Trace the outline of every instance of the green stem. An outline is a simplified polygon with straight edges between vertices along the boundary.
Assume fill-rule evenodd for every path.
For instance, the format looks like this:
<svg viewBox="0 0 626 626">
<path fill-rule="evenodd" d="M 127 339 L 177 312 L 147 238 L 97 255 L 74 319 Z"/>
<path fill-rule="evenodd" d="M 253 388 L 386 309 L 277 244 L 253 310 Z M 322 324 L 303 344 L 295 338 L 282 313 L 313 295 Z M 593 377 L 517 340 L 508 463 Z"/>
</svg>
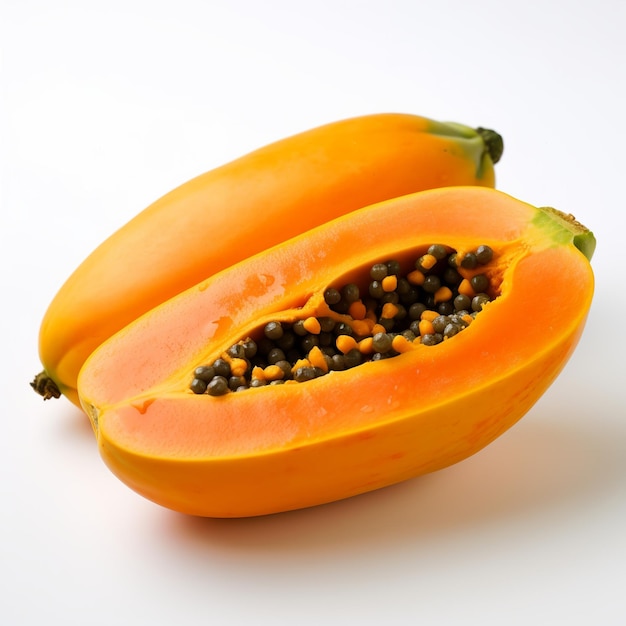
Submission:
<svg viewBox="0 0 626 626">
<path fill-rule="evenodd" d="M 493 130 L 479 127 L 475 130 L 482 137 L 493 164 L 495 164 L 501 159 L 504 149 L 504 143 L 503 138 L 500 134 Z"/>
<path fill-rule="evenodd" d="M 60 398 L 61 393 L 56 383 L 49 377 L 45 371 L 43 371 L 36 375 L 34 379 L 30 384 L 33 389 L 46 400 L 53 398 Z"/>
</svg>

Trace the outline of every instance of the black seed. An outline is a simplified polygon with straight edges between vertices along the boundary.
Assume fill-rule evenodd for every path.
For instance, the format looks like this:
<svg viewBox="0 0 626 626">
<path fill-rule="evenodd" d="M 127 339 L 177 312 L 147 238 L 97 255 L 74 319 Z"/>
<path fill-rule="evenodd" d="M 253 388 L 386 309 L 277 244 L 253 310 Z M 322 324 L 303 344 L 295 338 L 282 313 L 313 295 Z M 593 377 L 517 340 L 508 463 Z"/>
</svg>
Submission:
<svg viewBox="0 0 626 626">
<path fill-rule="evenodd" d="M 307 353 L 314 347 L 319 345 L 319 337 L 316 335 L 308 335 L 301 339 L 300 345 L 302 350 Z"/>
<path fill-rule="evenodd" d="M 476 257 L 478 262 L 483 265 L 488 263 L 492 260 L 493 256 L 493 249 L 487 245 L 480 245 L 476 250 Z"/>
<path fill-rule="evenodd" d="M 389 303 L 396 304 L 399 302 L 399 296 L 397 292 L 393 291 L 389 292 L 385 292 L 383 296 L 380 299 L 380 303 L 383 304 Z"/>
<path fill-rule="evenodd" d="M 228 385 L 229 389 L 233 391 L 243 386 L 247 386 L 247 382 L 245 376 L 231 376 L 228 380 Z"/>
<path fill-rule="evenodd" d="M 449 338 L 457 334 L 461 329 L 461 327 L 456 324 L 450 323 L 448 324 L 447 324 L 443 331 L 443 335 L 445 338 Z"/>
<path fill-rule="evenodd" d="M 341 295 L 341 299 L 346 303 L 350 304 L 356 301 L 360 298 L 360 291 L 357 285 L 353 283 L 349 283 L 343 287 L 340 291 Z"/>
<path fill-rule="evenodd" d="M 436 333 L 443 333 L 444 329 L 449 322 L 448 316 L 443 315 L 439 315 L 432 320 L 432 324 L 434 329 Z"/>
<path fill-rule="evenodd" d="M 372 340 L 372 344 L 375 351 L 379 352 L 384 353 L 390 350 L 392 346 L 392 337 L 387 333 L 381 333 L 383 332 L 374 334 Z"/>
<path fill-rule="evenodd" d="M 449 317 L 450 323 L 456 324 L 457 325 L 461 327 L 463 327 L 467 326 L 467 322 L 463 319 L 463 315 L 467 315 L 467 311 L 463 311 L 462 313 L 460 312 L 456 314 L 454 314 Z"/>
<path fill-rule="evenodd" d="M 451 314 L 454 310 L 453 302 L 447 301 L 446 302 L 442 302 L 437 305 L 437 312 L 442 315 L 447 315 Z"/>
<path fill-rule="evenodd" d="M 247 340 L 243 343 L 245 358 L 250 359 L 256 355 L 257 351 L 257 345 L 255 341 L 251 340 Z"/>
<path fill-rule="evenodd" d="M 428 346 L 436 345 L 442 342 L 443 336 L 438 333 L 433 334 L 427 334 L 422 337 L 422 344 Z"/>
<path fill-rule="evenodd" d="M 433 244 L 428 248 L 427 253 L 433 256 L 438 260 L 444 259 L 447 255 L 447 251 L 446 247 L 440 244 Z"/>
<path fill-rule="evenodd" d="M 460 294 L 454 298 L 454 307 L 457 311 L 470 309 L 471 305 L 471 301 L 470 297 L 464 294 Z"/>
<path fill-rule="evenodd" d="M 207 382 L 203 380 L 198 378 L 194 378 L 190 386 L 191 391 L 195 394 L 202 394 L 206 391 L 207 387 Z"/>
<path fill-rule="evenodd" d="M 399 278 L 397 281 L 396 293 L 397 292 L 401 298 L 412 290 L 412 286 L 406 278 Z"/>
<path fill-rule="evenodd" d="M 373 280 L 369 285 L 368 290 L 369 295 L 373 298 L 378 299 L 382 297 L 385 293 L 382 286 L 381 282 L 377 280 Z"/>
<path fill-rule="evenodd" d="M 277 363 L 278 361 L 282 361 L 286 359 L 285 353 L 282 349 L 278 348 L 273 348 L 267 355 L 267 360 L 268 364 L 272 365 Z"/>
<path fill-rule="evenodd" d="M 474 276 L 470 279 L 470 283 L 475 293 L 485 292 L 489 286 L 489 280 L 485 274 L 479 274 Z"/>
<path fill-rule="evenodd" d="M 393 319 L 397 322 L 400 321 L 404 320 L 407 316 L 407 310 L 404 305 L 398 302 L 395 302 L 397 310 L 396 314 Z"/>
<path fill-rule="evenodd" d="M 332 332 L 334 329 L 336 324 L 335 320 L 329 317 L 322 317 L 318 318 L 319 322 L 320 322 L 321 332 Z"/>
<path fill-rule="evenodd" d="M 410 306 L 408 314 L 410 319 L 415 320 L 419 320 L 422 313 L 426 310 L 426 306 L 422 303 L 415 303 Z"/>
<path fill-rule="evenodd" d="M 314 379 L 316 376 L 316 371 L 314 367 L 305 366 L 299 367 L 293 373 L 293 379 L 299 382 L 303 382 Z"/>
<path fill-rule="evenodd" d="M 409 329 L 405 330 L 401 333 L 408 341 L 412 342 L 416 339 L 416 335 L 412 330 Z"/>
<path fill-rule="evenodd" d="M 271 340 L 275 340 L 280 339 L 283 335 L 283 330 L 282 326 L 280 322 L 273 321 L 266 324 L 264 328 L 264 336 Z"/>
<path fill-rule="evenodd" d="M 336 312 L 343 314 L 348 314 L 349 309 L 351 302 L 342 299 L 340 302 L 333 306 L 333 310 Z"/>
<path fill-rule="evenodd" d="M 333 288 L 327 288 L 324 293 L 324 299 L 326 303 L 331 306 L 338 303 L 341 299 L 341 294 L 337 289 Z"/>
<path fill-rule="evenodd" d="M 472 300 L 471 306 L 473 311 L 478 312 L 482 310 L 483 308 L 490 300 L 489 296 L 486 294 L 477 294 Z"/>
<path fill-rule="evenodd" d="M 221 377 L 228 378 L 231 374 L 230 364 L 226 361 L 220 358 L 216 360 L 213 364 L 213 368 L 215 372 L 216 377 Z"/>
<path fill-rule="evenodd" d="M 423 266 L 423 255 L 416 260 L 415 264 L 415 268 L 424 273 L 426 273 L 430 271 L 430 269 Z"/>
<path fill-rule="evenodd" d="M 422 300 L 425 305 L 426 305 L 426 309 L 434 309 L 435 307 L 434 294 L 424 293 L 422 296 Z"/>
<path fill-rule="evenodd" d="M 370 271 L 370 276 L 374 281 L 379 282 L 388 275 L 388 269 L 386 264 L 382 263 L 378 263 L 373 265 Z"/>
<path fill-rule="evenodd" d="M 395 323 L 394 319 L 388 318 L 381 318 L 378 320 L 378 324 L 379 324 L 384 328 L 386 332 L 390 332 L 395 327 Z"/>
<path fill-rule="evenodd" d="M 210 381 L 215 375 L 215 369 L 210 366 L 200 366 L 194 370 L 194 377 L 205 382 Z"/>
<path fill-rule="evenodd" d="M 233 345 L 227 350 L 227 354 L 232 358 L 238 358 L 242 359 L 245 358 L 245 351 L 243 345 L 238 343 Z"/>
<path fill-rule="evenodd" d="M 462 279 L 461 275 L 456 268 L 451 267 L 447 267 L 443 273 L 443 280 L 448 286 L 455 287 L 459 285 Z"/>
<path fill-rule="evenodd" d="M 299 336 L 305 336 L 308 334 L 308 330 L 305 328 L 304 324 L 304 320 L 298 320 L 293 324 L 292 329 L 295 334 Z"/>
<path fill-rule="evenodd" d="M 398 261 L 394 260 L 389 260 L 386 264 L 388 271 L 388 275 L 396 275 L 400 274 L 401 269 L 400 264 Z"/>
<path fill-rule="evenodd" d="M 228 392 L 229 388 L 227 379 L 224 376 L 216 375 L 207 386 L 207 394 L 214 396 L 220 396 L 225 394 Z"/>
<path fill-rule="evenodd" d="M 287 379 L 291 377 L 292 370 L 290 362 L 287 360 L 280 360 L 275 363 L 276 367 L 277 366 L 283 371 L 284 375 L 284 379 Z"/>
<path fill-rule="evenodd" d="M 331 357 L 331 369 L 337 371 L 345 370 L 346 366 L 345 359 L 343 354 L 336 354 Z"/>
<path fill-rule="evenodd" d="M 426 292 L 434 294 L 441 286 L 441 282 L 438 276 L 434 274 L 426 276 L 422 287 Z"/>
<path fill-rule="evenodd" d="M 344 361 L 347 368 L 354 367 L 358 365 L 362 362 L 362 356 L 361 352 L 357 349 L 352 349 L 348 353 L 344 355 Z"/>
<path fill-rule="evenodd" d="M 467 252 L 463 257 L 461 261 L 461 267 L 468 269 L 474 269 L 477 264 L 477 259 L 475 254 L 471 252 Z"/>
<path fill-rule="evenodd" d="M 353 336 L 354 332 L 351 326 L 344 322 L 339 322 L 335 327 L 334 331 L 336 335 L 348 335 Z"/>
</svg>

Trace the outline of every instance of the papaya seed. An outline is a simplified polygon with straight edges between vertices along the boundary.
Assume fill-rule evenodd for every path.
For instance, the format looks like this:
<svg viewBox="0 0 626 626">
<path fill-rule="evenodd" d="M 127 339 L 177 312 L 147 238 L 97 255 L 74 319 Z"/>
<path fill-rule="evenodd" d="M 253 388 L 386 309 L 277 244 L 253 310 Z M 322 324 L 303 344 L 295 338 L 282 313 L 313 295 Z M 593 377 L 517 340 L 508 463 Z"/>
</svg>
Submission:
<svg viewBox="0 0 626 626">
<path fill-rule="evenodd" d="M 224 395 L 229 390 L 228 381 L 224 376 L 216 375 L 207 386 L 206 390 L 209 395 L 218 396 Z"/>
<path fill-rule="evenodd" d="M 388 266 L 384 263 L 377 263 L 372 266 L 370 272 L 370 276 L 373 281 L 379 282 L 383 280 L 388 274 Z"/>
<path fill-rule="evenodd" d="M 477 259 L 476 254 L 472 252 L 467 252 L 461 260 L 461 267 L 465 269 L 474 269 L 478 263 Z"/>
<path fill-rule="evenodd" d="M 280 322 L 269 322 L 264 329 L 264 333 L 267 338 L 271 340 L 275 340 L 280 339 L 283 335 L 283 330 L 282 326 Z"/>
<path fill-rule="evenodd" d="M 493 251 L 491 247 L 487 245 L 481 245 L 477 247 L 475 254 L 477 261 L 482 265 L 489 263 L 493 258 Z"/>
<path fill-rule="evenodd" d="M 475 293 L 480 293 L 484 292 L 488 289 L 489 285 L 489 279 L 483 274 L 477 274 L 470 279 L 470 284 Z"/>
</svg>

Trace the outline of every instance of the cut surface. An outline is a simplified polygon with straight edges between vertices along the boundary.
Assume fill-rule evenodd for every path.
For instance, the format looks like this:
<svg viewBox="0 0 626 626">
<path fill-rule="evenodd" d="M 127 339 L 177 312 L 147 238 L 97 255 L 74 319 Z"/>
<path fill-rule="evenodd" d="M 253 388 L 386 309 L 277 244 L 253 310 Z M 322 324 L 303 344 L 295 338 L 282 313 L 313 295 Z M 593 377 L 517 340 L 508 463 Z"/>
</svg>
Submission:
<svg viewBox="0 0 626 626">
<path fill-rule="evenodd" d="M 557 334 L 566 334 L 579 325 L 581 315 L 566 312 L 587 311 L 580 303 L 581 291 L 591 279 L 587 261 L 574 247 L 557 246 L 530 227 L 536 209 L 495 192 L 461 189 L 427 193 L 426 205 L 413 212 L 411 196 L 394 203 L 395 217 L 388 222 L 381 208 L 365 216 L 372 230 L 386 233 L 389 238 L 364 234 L 352 218 L 292 241 L 290 247 L 280 247 L 222 273 L 159 308 L 106 344 L 90 361 L 81 378 L 81 392 L 86 406 L 95 406 L 102 417 L 112 405 L 127 405 L 141 417 L 140 424 L 152 424 L 143 434 L 145 450 L 164 455 L 172 444 L 181 455 L 250 453 L 257 450 L 255 433 L 280 433 L 275 444 L 284 445 L 285 439 L 327 435 L 341 428 L 359 428 L 383 415 L 385 419 L 415 408 L 410 399 L 417 392 L 426 408 L 480 384 L 487 384 L 533 358 Z M 425 241 L 445 241 L 460 251 L 470 249 L 478 242 L 488 243 L 497 250 L 503 272 L 500 298 L 484 310 L 470 329 L 445 344 L 403 355 L 391 361 L 366 364 L 349 372 L 334 372 L 325 379 L 312 381 L 296 396 L 288 389 L 271 388 L 249 397 L 231 396 L 228 401 L 202 408 L 188 388 L 190 368 L 227 349 L 232 342 L 234 328 L 242 337 L 278 313 L 285 319 L 313 315 L 325 288 L 338 275 L 345 281 L 354 265 L 389 256 L 395 244 Z M 169 424 L 159 428 L 151 422 L 163 401 L 172 405 L 162 416 Z M 406 224 L 414 223 L 419 236 L 406 235 Z M 546 318 L 545 311 L 559 311 L 558 319 Z M 351 388 L 350 399 L 340 392 L 345 384 Z M 333 415 L 333 419 L 314 420 L 313 415 Z M 247 416 L 242 430 L 238 416 Z M 182 422 L 188 419 L 195 427 L 189 428 Z M 536 293 L 537 303 L 526 299 Z M 303 296 L 309 297 L 303 310 Z M 238 438 L 249 441 L 243 447 Z"/>
</svg>

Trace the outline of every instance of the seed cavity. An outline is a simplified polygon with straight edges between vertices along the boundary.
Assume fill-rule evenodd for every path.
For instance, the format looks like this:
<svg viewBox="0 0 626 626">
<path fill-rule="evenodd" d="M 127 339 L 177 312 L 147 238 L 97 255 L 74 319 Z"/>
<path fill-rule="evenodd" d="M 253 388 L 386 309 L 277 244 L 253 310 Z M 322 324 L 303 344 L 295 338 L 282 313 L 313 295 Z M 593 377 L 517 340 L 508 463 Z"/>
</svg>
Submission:
<svg viewBox="0 0 626 626">
<path fill-rule="evenodd" d="M 364 284 L 360 286 L 355 282 L 329 287 L 322 294 L 327 308 L 322 315 L 312 315 L 290 322 L 275 320 L 268 322 L 251 337 L 246 337 L 231 346 L 214 361 L 198 367 L 194 370 L 189 388 L 194 394 L 218 396 L 262 386 L 302 383 L 330 373 L 356 367 L 366 362 L 391 358 L 422 346 L 434 346 L 451 339 L 470 326 L 475 318 L 497 295 L 497 287 L 489 278 L 489 265 L 494 257 L 494 250 L 486 244 L 461 254 L 445 245 L 433 244 L 416 257 L 410 267 L 404 269 L 398 260 L 374 263 L 364 277 Z"/>
</svg>

